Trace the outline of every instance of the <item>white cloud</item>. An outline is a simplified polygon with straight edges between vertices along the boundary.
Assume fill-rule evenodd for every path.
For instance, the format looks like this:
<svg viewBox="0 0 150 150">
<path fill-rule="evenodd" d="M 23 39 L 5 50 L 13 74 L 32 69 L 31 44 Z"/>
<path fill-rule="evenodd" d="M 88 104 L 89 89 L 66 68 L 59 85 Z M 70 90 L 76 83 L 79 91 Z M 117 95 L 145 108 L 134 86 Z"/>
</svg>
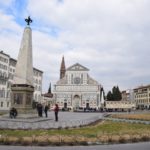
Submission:
<svg viewBox="0 0 150 150">
<path fill-rule="evenodd" d="M 103 85 L 106 90 L 110 89 L 115 85 L 119 85 L 123 90 L 127 88 L 134 87 L 142 83 L 146 84 L 150 83 L 149 77 L 150 73 L 149 66 L 150 61 L 149 58 L 150 53 L 149 49 L 150 45 L 149 41 L 150 37 L 150 28 L 149 30 L 150 20 L 149 16 L 150 10 L 149 8 L 150 2 L 149 0 L 93 0 L 66 0 L 62 1 L 54 0 L 51 1 L 47 0 L 42 0 L 37 2 L 37 0 L 29 0 L 26 9 L 21 13 L 27 12 L 33 19 L 33 23 L 31 26 L 33 30 L 33 46 L 34 66 L 44 71 L 44 91 L 47 91 L 50 80 L 54 83 L 58 80 L 61 58 L 64 54 L 66 62 L 66 66 L 68 67 L 74 63 L 78 62 L 90 69 L 90 74 Z M 1 22 L 0 26 L 0 30 L 2 33 L 0 36 L 1 43 L 0 44 L 0 49 L 4 49 L 14 57 L 18 52 L 20 44 L 23 28 L 19 23 L 15 21 L 15 16 L 9 15 L 3 11 L 0 11 Z M 6 49 L 17 49 L 15 54 Z M 9 1 L 5 7 L 10 5 L 12 1 Z"/>
</svg>

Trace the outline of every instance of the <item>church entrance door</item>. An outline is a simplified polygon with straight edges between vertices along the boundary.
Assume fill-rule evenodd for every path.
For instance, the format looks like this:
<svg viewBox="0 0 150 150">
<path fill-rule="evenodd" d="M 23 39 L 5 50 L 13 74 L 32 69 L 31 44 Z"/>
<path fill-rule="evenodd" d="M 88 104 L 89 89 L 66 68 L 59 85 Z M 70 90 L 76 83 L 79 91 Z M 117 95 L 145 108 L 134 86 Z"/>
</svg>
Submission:
<svg viewBox="0 0 150 150">
<path fill-rule="evenodd" d="M 67 103 L 65 101 L 64 106 L 65 110 L 67 107 Z"/>
<path fill-rule="evenodd" d="M 89 103 L 86 103 L 86 107 L 88 110 L 89 106 Z"/>
<path fill-rule="evenodd" d="M 80 106 L 80 99 L 79 95 L 75 95 L 74 98 L 74 106 L 72 106 L 76 109 L 78 109 Z"/>
</svg>

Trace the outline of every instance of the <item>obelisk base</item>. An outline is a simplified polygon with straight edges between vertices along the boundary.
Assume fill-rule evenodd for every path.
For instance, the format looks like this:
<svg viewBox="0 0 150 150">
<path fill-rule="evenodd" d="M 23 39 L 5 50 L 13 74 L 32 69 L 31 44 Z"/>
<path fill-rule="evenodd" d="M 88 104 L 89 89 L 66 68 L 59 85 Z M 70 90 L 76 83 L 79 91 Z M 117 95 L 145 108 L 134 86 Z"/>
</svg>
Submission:
<svg viewBox="0 0 150 150">
<path fill-rule="evenodd" d="M 11 102 L 11 107 L 13 107 L 17 109 L 18 115 L 21 114 L 33 114 L 37 113 L 35 109 L 32 108 L 33 98 L 34 87 L 30 85 L 22 84 L 13 84 L 11 87 L 12 91 Z"/>
</svg>

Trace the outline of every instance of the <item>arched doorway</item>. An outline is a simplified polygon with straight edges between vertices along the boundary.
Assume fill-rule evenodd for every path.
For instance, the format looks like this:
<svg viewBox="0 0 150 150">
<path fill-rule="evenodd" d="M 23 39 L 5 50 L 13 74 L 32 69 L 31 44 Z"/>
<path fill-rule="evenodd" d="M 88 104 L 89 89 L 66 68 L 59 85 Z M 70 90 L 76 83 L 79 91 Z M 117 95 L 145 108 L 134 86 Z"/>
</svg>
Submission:
<svg viewBox="0 0 150 150">
<path fill-rule="evenodd" d="M 86 100 L 86 109 L 89 109 L 90 108 L 89 101 L 90 100 Z"/>
<path fill-rule="evenodd" d="M 67 101 L 68 100 L 64 99 L 64 109 L 67 109 Z"/>
<path fill-rule="evenodd" d="M 76 109 L 78 109 L 80 106 L 80 96 L 78 95 L 74 95 L 74 99 L 73 97 L 74 101 L 74 106 L 72 106 Z"/>
</svg>

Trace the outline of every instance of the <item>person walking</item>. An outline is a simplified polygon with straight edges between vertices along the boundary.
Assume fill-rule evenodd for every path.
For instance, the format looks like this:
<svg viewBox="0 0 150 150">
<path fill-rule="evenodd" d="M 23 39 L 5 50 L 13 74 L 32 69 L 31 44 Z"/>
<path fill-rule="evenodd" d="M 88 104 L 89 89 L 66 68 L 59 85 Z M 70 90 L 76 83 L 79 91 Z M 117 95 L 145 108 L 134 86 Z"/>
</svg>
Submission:
<svg viewBox="0 0 150 150">
<path fill-rule="evenodd" d="M 54 112 L 55 114 L 55 121 L 58 121 L 58 113 L 59 109 L 58 104 L 55 104 Z"/>
<path fill-rule="evenodd" d="M 44 110 L 46 119 L 48 116 L 48 114 L 47 113 L 49 108 L 48 105 L 45 105 L 45 106 Z"/>
<path fill-rule="evenodd" d="M 41 117 L 42 117 L 43 107 L 41 103 L 38 103 L 37 106 L 38 116 Z"/>
</svg>

